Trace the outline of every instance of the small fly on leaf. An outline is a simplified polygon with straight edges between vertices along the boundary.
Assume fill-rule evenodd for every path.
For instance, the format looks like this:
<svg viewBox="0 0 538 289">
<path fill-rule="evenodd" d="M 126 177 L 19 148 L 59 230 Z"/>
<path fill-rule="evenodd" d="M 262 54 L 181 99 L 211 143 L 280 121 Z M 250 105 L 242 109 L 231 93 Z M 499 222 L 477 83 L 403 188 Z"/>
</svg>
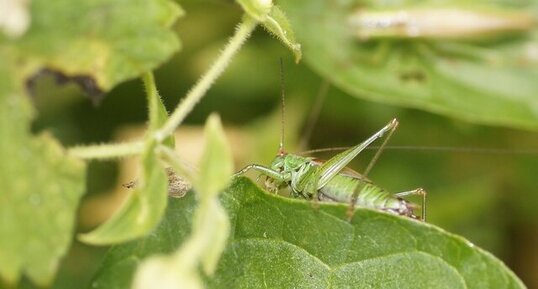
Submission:
<svg viewBox="0 0 538 289">
<path fill-rule="evenodd" d="M 186 180 L 179 176 L 174 172 L 172 168 L 167 168 L 166 170 L 168 178 L 168 196 L 176 198 L 180 198 L 184 197 L 187 192 L 192 188 L 192 185 Z M 129 189 L 133 189 L 138 185 L 138 181 L 135 180 L 124 184 L 122 186 Z"/>
</svg>

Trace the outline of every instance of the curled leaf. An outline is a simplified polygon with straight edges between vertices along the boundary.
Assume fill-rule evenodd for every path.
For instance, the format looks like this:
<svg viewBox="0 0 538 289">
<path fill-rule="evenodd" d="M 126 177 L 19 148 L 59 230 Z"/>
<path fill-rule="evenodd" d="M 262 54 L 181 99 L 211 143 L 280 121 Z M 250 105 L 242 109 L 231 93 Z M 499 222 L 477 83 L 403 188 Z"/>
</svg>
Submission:
<svg viewBox="0 0 538 289">
<path fill-rule="evenodd" d="M 263 23 L 264 27 L 274 35 L 294 53 L 295 57 L 295 61 L 298 63 L 302 57 L 301 46 L 296 40 L 290 23 L 284 13 L 279 7 L 275 5 L 271 10 L 267 18 Z"/>
<path fill-rule="evenodd" d="M 265 21 L 266 17 L 270 12 L 273 5 L 271 0 L 237 0 L 237 1 L 248 15 L 253 18 L 260 22 Z"/>
<path fill-rule="evenodd" d="M 262 24 L 268 31 L 276 37 L 294 53 L 296 62 L 299 62 L 302 56 L 301 45 L 296 40 L 291 25 L 283 11 L 277 6 L 272 4 L 272 0 L 238 0 L 237 2 L 241 5 L 244 11 L 251 17 Z"/>
<path fill-rule="evenodd" d="M 143 171 L 139 186 L 129 195 L 118 211 L 110 219 L 93 231 L 88 233 L 79 235 L 79 239 L 86 243 L 97 245 L 105 245 L 125 242 L 145 235 L 151 231 L 160 221 L 166 207 L 168 191 L 168 179 L 163 166 L 160 163 L 154 152 L 155 144 L 151 141 L 149 141 L 142 156 L 141 155 Z"/>
<path fill-rule="evenodd" d="M 158 93 L 152 73 L 146 73 L 143 78 L 147 96 L 149 109 L 149 133 L 141 159 L 143 172 L 140 181 L 135 181 L 135 188 L 121 207 L 109 220 L 93 231 L 79 236 L 80 241 L 92 244 L 101 245 L 118 243 L 128 241 L 142 236 L 150 232 L 160 221 L 166 207 L 169 188 L 169 181 L 170 171 L 166 173 L 157 155 L 156 150 L 158 144 L 152 137 L 154 131 L 160 127 L 167 119 L 167 113 Z M 168 146 L 173 146 L 174 137 L 168 137 L 163 142 Z"/>
</svg>

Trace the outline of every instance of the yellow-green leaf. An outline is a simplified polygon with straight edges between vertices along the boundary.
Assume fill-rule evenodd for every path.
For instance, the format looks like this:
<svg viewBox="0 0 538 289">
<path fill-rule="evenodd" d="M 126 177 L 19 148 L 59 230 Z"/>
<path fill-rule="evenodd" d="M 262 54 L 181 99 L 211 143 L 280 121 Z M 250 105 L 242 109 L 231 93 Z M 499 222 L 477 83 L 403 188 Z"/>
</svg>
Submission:
<svg viewBox="0 0 538 289">
<path fill-rule="evenodd" d="M 301 45 L 296 40 L 291 25 L 283 11 L 277 6 L 272 4 L 272 0 L 237 0 L 249 17 L 251 17 L 262 24 L 268 31 L 276 37 L 294 53 L 296 62 L 299 62 L 302 56 Z"/>
<path fill-rule="evenodd" d="M 183 12 L 177 4 L 168 0 L 147 1 L 143 0 L 121 0 L 77 1 L 75 7 L 71 1 L 57 1 L 33 0 L 30 5 L 31 25 L 23 36 L 15 39 L 4 39 L 0 37 L 0 45 L 11 48 L 9 57 L 25 59 L 19 63 L 18 70 L 24 71 L 25 78 L 45 68 L 79 80 L 91 86 L 94 91 L 108 91 L 120 82 L 137 77 L 142 73 L 153 69 L 165 61 L 181 47 L 175 33 L 169 28 Z"/>
<path fill-rule="evenodd" d="M 114 215 L 105 223 L 95 230 L 89 233 L 81 235 L 80 239 L 85 242 L 93 244 L 110 244 L 123 242 L 143 236 L 152 230 L 159 222 L 166 207 L 167 202 L 168 182 L 168 175 L 165 171 L 159 160 L 155 149 L 159 144 L 152 138 L 153 132 L 166 122 L 168 115 L 157 90 L 153 74 L 149 72 L 144 74 L 143 80 L 146 92 L 149 110 L 149 130 L 145 146 L 145 150 L 141 158 L 143 171 L 139 185 L 135 189 L 127 199 L 118 212 Z M 163 143 L 169 147 L 173 148 L 174 144 L 174 140 L 173 136 L 168 136 Z"/>
<path fill-rule="evenodd" d="M 93 231 L 79 236 L 80 240 L 89 244 L 102 245 L 125 242 L 145 235 L 151 231 L 160 221 L 166 207 L 167 202 L 168 184 L 168 179 L 164 169 L 155 154 L 155 141 L 149 140 L 141 157 L 143 170 L 139 185 L 131 193 L 119 210 L 112 217 L 99 227 Z"/>
<path fill-rule="evenodd" d="M 39 285 L 47 285 L 52 281 L 61 258 L 66 252 L 71 242 L 78 202 L 84 191 L 85 166 L 81 161 L 67 156 L 62 147 L 50 136 L 46 134 L 34 138 L 29 131 L 32 110 L 29 101 L 22 91 L 22 82 L 18 81 L 13 73 L 14 64 L 10 67 L 10 61 L 0 52 L 0 93 L 0 270 L 0 276 L 8 283 L 16 283 L 23 273 Z"/>
<path fill-rule="evenodd" d="M 248 15 L 258 21 L 263 22 L 266 18 L 270 11 L 272 7 L 272 0 L 237 0 L 237 1 Z"/>
<path fill-rule="evenodd" d="M 200 198 L 204 198 L 208 199 L 216 195 L 225 189 L 233 172 L 233 162 L 232 155 L 221 125 L 220 118 L 216 115 L 211 115 L 206 123 L 205 130 L 205 136 L 206 142 L 203 155 L 199 167 L 199 174 L 194 185 L 196 191 L 200 194 Z"/>
</svg>

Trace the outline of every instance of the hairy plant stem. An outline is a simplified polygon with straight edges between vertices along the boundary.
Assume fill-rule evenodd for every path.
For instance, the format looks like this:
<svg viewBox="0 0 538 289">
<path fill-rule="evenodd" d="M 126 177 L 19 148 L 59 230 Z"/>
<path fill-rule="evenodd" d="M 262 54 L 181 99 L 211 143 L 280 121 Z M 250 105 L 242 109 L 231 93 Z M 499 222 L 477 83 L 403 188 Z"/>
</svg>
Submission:
<svg viewBox="0 0 538 289">
<path fill-rule="evenodd" d="M 217 59 L 209 69 L 198 81 L 176 108 L 167 121 L 160 129 L 156 131 L 154 136 L 157 141 L 161 142 L 167 137 L 171 135 L 188 114 L 201 99 L 214 82 L 223 72 L 239 49 L 249 37 L 259 22 L 249 16 L 244 16 L 243 21 L 237 26 L 235 34 L 231 38 Z M 83 159 L 110 159 L 140 154 L 145 146 L 143 141 L 132 142 L 119 144 L 109 144 L 75 147 L 68 149 L 68 153 L 73 156 Z M 156 89 L 152 83 L 152 75 L 145 75 L 144 82 L 149 93 L 156 93 Z"/>
<path fill-rule="evenodd" d="M 184 99 L 180 103 L 167 121 L 155 134 L 155 138 L 160 142 L 168 136 L 172 134 L 177 127 L 205 94 L 212 84 L 223 72 L 239 49 L 249 37 L 258 24 L 256 20 L 249 16 L 244 16 L 243 20 L 236 29 L 235 35 L 231 38 L 220 55 L 210 68 L 198 81 L 193 88 L 189 91 Z"/>
<path fill-rule="evenodd" d="M 82 159 L 110 159 L 130 156 L 139 154 L 143 151 L 144 147 L 144 141 L 133 141 L 135 142 L 130 142 L 114 144 L 93 145 L 87 146 L 81 146 L 73 147 L 68 149 L 68 154 Z"/>
</svg>

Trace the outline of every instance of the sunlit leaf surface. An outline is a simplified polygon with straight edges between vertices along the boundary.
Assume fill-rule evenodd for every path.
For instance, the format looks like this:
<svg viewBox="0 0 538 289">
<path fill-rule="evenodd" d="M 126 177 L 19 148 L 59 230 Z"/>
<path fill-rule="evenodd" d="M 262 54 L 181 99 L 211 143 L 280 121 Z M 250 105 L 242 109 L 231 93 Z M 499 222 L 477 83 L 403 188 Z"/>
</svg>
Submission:
<svg viewBox="0 0 538 289">
<path fill-rule="evenodd" d="M 108 0 L 71 2 L 34 0 L 30 6 L 30 28 L 18 38 L 8 38 L 0 33 L 0 122 L 0 275 L 9 283 L 15 283 L 23 273 L 39 284 L 45 285 L 52 281 L 60 259 L 66 252 L 72 239 L 75 212 L 84 189 L 85 172 L 83 163 L 66 155 L 61 146 L 51 137 L 45 134 L 36 138 L 29 133 L 32 110 L 28 92 L 32 90 L 33 79 L 43 71 L 53 72 L 61 79 L 72 79 L 91 95 L 99 95 L 121 82 L 134 77 L 159 65 L 179 49 L 179 41 L 170 27 L 181 12 L 176 4 L 168 0 L 148 1 L 118 1 Z"/>
<path fill-rule="evenodd" d="M 50 283 L 59 265 L 59 260 L 66 252 L 71 241 L 75 215 L 79 200 L 84 191 L 85 166 L 82 162 L 67 156 L 64 150 L 53 138 L 46 134 L 35 137 L 30 134 L 29 129 L 32 111 L 28 100 L 10 72 L 9 62 L 0 62 L 0 276 L 9 283 L 16 283 L 24 273 L 37 283 L 44 285 Z"/>
<path fill-rule="evenodd" d="M 149 1 L 102 0 L 96 1 L 78 1 L 75 8 L 70 1 L 51 1 L 37 0 L 31 2 L 31 27 L 23 36 L 14 40 L 0 39 L 0 44 L 8 48 L 7 57 L 25 59 L 19 65 L 18 69 L 23 70 L 26 77 L 35 74 L 43 68 L 74 79 L 92 94 L 107 91 L 120 82 L 137 77 L 142 73 L 152 69 L 166 60 L 179 49 L 179 42 L 175 34 L 168 28 L 182 12 L 175 3 L 167 0 Z"/>
</svg>

